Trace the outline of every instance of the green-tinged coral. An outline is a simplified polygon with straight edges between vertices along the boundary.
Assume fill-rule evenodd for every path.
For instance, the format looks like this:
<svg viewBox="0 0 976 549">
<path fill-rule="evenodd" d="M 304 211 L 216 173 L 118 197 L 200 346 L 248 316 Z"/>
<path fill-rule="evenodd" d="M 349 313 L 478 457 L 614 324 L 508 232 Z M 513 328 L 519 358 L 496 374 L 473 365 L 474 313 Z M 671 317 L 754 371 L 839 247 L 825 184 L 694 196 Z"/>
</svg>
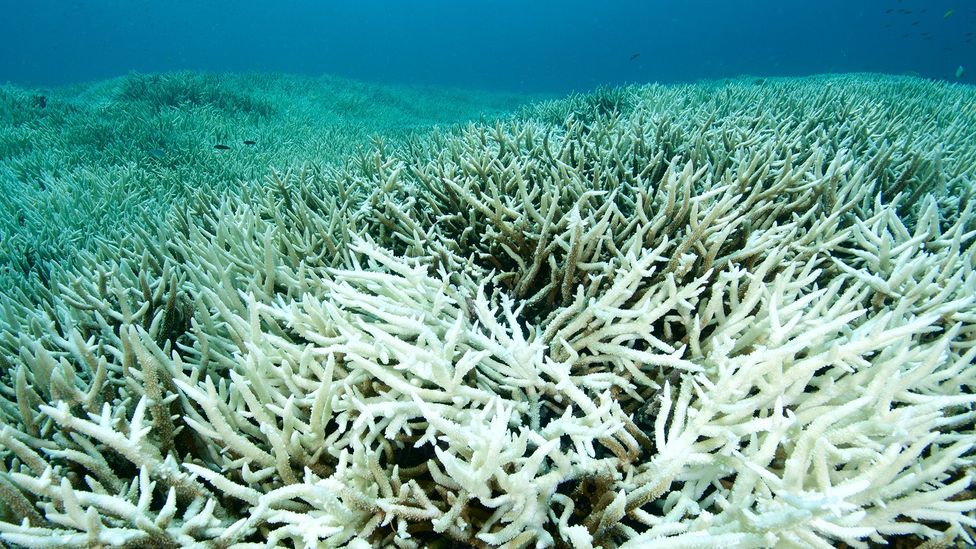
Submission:
<svg viewBox="0 0 976 549">
<path fill-rule="evenodd" d="M 310 78 L 276 75 L 211 75 L 179 73 L 159 75 L 132 75 L 107 81 L 41 92 L 0 86 L 0 265 L 1 284 L 45 283 L 50 264 L 63 261 L 78 249 L 91 251 L 130 232 L 133 225 L 154 225 L 172 207 L 195 201 L 209 203 L 221 195 L 262 181 L 270 165 L 281 171 L 305 165 L 332 165 L 350 161 L 374 135 L 396 142 L 440 125 L 452 126 L 482 115 L 490 120 L 533 98 L 509 94 L 372 85 L 328 77 Z M 213 148 L 217 143 L 231 148 L 224 150 Z"/>
<path fill-rule="evenodd" d="M 260 184 L 176 210 L 158 223 L 78 252 L 69 266 L 50 270 L 46 284 L 11 290 L 0 305 L 2 507 L 1 538 L 18 546 L 333 547 L 464 545 L 478 547 L 861 547 L 908 538 L 948 544 L 972 538 L 976 501 L 971 494 L 976 396 L 976 218 L 971 194 L 976 160 L 974 89 L 905 78 L 848 76 L 612 89 L 523 108 L 512 119 L 397 141 L 343 165 L 274 171 Z"/>
</svg>

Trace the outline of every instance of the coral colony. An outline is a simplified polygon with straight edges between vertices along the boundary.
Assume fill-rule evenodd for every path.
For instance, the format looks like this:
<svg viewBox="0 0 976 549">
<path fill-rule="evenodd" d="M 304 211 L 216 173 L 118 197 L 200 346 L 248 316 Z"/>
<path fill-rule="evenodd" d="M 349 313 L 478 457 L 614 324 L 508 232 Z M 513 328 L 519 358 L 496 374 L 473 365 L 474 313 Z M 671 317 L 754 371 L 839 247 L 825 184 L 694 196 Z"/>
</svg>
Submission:
<svg viewBox="0 0 976 549">
<path fill-rule="evenodd" d="M 0 449 L 0 538 L 13 547 L 831 547 L 913 542 L 933 547 L 973 542 L 976 349 L 976 104 L 972 87 L 860 75 L 620 88 L 527 106 L 513 116 L 375 148 L 338 167 L 275 172 L 258 184 L 175 209 L 152 226 L 136 225 L 122 241 L 101 240 L 31 283 L 9 284 L 0 307 Z"/>
</svg>

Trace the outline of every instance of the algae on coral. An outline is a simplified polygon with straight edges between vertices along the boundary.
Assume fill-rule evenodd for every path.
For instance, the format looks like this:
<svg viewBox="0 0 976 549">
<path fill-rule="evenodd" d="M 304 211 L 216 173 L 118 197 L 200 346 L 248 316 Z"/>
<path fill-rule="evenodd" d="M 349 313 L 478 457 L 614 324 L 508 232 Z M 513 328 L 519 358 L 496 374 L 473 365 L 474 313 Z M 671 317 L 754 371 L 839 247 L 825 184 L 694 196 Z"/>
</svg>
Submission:
<svg viewBox="0 0 976 549">
<path fill-rule="evenodd" d="M 970 497 L 976 364 L 976 224 L 971 197 L 976 159 L 973 89 L 912 79 L 862 75 L 608 90 L 525 108 L 512 119 L 379 148 L 358 164 L 271 174 L 267 183 L 171 218 L 52 272 L 49 288 L 12 292 L 0 307 L 0 353 L 7 365 L 0 401 L 4 541 L 22 546 L 159 544 L 166 546 L 425 546 L 445 538 L 473 546 L 865 546 L 908 536 L 932 540 L 970 539 L 976 501 Z"/>
</svg>

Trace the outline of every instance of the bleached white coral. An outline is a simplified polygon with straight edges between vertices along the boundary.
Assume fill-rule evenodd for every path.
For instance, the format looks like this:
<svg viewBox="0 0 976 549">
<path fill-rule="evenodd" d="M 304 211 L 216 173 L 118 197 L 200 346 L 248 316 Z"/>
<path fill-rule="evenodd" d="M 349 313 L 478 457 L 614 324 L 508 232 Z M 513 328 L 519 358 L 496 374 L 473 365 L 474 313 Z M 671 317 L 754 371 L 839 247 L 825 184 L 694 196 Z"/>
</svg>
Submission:
<svg viewBox="0 0 976 549">
<path fill-rule="evenodd" d="M 914 80 L 826 79 L 836 92 L 825 97 L 821 80 L 751 86 L 628 89 L 616 99 L 625 112 L 602 112 L 614 97 L 543 105 L 509 124 L 432 138 L 398 157 L 381 150 L 357 169 L 289 174 L 261 193 L 226 199 L 200 218 L 179 214 L 155 236 L 134 237 L 118 254 L 84 257 L 32 306 L 27 297 L 3 304 L 2 349 L 10 372 L 1 388 L 4 512 L 0 538 L 29 548 L 76 544 L 192 546 L 428 546 L 446 538 L 478 547 L 864 546 L 905 536 L 949 542 L 970 537 L 976 500 L 971 497 L 976 319 L 976 235 L 970 189 L 976 149 L 957 140 L 972 126 L 972 112 L 950 115 L 944 106 L 972 94 Z M 757 114 L 750 105 L 761 98 L 769 111 Z M 803 118 L 784 118 L 802 106 Z"/>
</svg>

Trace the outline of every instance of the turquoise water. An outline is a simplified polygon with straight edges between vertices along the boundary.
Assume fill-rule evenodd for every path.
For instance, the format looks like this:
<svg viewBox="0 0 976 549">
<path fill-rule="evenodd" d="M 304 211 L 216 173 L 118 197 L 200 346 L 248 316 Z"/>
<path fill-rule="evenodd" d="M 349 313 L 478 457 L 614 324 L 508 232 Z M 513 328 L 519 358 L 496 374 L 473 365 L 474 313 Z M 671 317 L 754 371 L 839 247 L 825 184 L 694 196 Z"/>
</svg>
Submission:
<svg viewBox="0 0 976 549">
<path fill-rule="evenodd" d="M 151 73 L 176 70 L 287 72 L 313 75 L 330 74 L 375 81 L 530 91 L 564 92 L 627 82 L 672 82 L 742 75 L 790 75 L 860 71 L 911 74 L 953 80 L 960 64 L 970 70 L 960 79 L 971 83 L 976 72 L 976 3 L 971 0 L 906 0 L 730 1 L 610 0 L 602 2 L 544 0 L 531 2 L 423 0 L 413 1 L 310 2 L 306 0 L 221 2 L 73 1 L 41 0 L 21 3 L 5 2 L 0 25 L 0 82 L 47 85 L 101 79 L 135 71 Z"/>
<path fill-rule="evenodd" d="M 367 2 L 341 4 L 225 2 L 38 2 L 4 8 L 0 22 L 0 89 L 0 543 L 5 547 L 439 548 L 904 547 L 976 545 L 976 91 L 971 82 L 973 3 L 881 2 L 547 2 Z"/>
</svg>

